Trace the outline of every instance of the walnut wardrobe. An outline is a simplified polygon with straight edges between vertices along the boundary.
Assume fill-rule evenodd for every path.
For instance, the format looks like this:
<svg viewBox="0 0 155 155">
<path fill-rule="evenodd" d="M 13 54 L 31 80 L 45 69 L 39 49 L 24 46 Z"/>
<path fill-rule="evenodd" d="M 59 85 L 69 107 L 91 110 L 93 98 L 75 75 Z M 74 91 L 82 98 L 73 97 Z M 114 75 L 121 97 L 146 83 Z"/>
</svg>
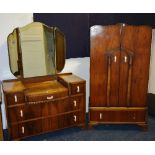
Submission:
<svg viewBox="0 0 155 155">
<path fill-rule="evenodd" d="M 148 26 L 137 26 L 122 24 L 115 24 L 117 25 L 104 26 L 96 25 L 90 28 L 90 95 L 89 118 L 89 127 L 98 124 L 137 124 L 147 130 L 147 94 L 149 74 L 150 53 L 151 43 L 152 29 Z"/>
</svg>

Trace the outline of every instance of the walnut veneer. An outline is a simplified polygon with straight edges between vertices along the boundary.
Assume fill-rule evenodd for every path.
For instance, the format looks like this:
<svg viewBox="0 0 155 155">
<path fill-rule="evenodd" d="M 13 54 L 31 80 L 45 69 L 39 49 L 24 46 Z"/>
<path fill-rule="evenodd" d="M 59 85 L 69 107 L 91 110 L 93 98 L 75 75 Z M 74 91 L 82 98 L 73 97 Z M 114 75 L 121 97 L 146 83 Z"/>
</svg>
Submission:
<svg viewBox="0 0 155 155">
<path fill-rule="evenodd" d="M 19 80 L 9 80 L 3 81 L 3 88 L 5 101 L 5 105 L 7 114 L 7 120 L 10 140 L 16 140 L 24 138 L 30 136 L 52 131 L 58 130 L 69 127 L 78 126 L 84 128 L 85 126 L 85 80 L 82 79 L 70 73 L 66 74 L 61 74 L 54 76 L 45 76 L 41 77 L 27 78 Z"/>
<path fill-rule="evenodd" d="M 147 94 L 149 74 L 150 52 L 152 31 L 151 27 L 145 26 L 135 26 L 123 24 L 115 24 L 117 25 L 104 26 L 98 25 L 91 27 L 90 36 L 91 51 L 90 58 L 90 97 L 89 120 L 89 126 L 96 124 L 137 124 L 147 129 Z"/>
</svg>

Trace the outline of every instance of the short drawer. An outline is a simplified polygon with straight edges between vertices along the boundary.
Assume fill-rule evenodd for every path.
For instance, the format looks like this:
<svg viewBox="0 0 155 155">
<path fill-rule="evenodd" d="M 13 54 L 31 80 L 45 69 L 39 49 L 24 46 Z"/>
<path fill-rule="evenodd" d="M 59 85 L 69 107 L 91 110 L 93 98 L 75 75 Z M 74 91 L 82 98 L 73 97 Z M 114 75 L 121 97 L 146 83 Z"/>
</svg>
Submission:
<svg viewBox="0 0 155 155">
<path fill-rule="evenodd" d="M 84 104 L 83 101 L 83 96 L 72 96 L 74 97 L 70 97 L 70 106 L 72 110 L 75 110 L 82 109 L 84 105 L 82 104 Z"/>
<path fill-rule="evenodd" d="M 68 99 L 64 100 L 60 100 L 58 101 L 59 113 L 61 113 L 73 111 L 78 110 L 82 108 L 81 106 L 82 102 L 82 96 L 78 96 L 74 97 L 69 97 Z"/>
<path fill-rule="evenodd" d="M 24 123 L 20 123 L 18 129 L 19 134 L 21 138 L 24 137 L 25 137 L 38 134 L 42 132 L 42 120 L 39 119 L 39 120 L 32 121 Z"/>
<path fill-rule="evenodd" d="M 30 119 L 37 118 L 42 116 L 42 111 L 41 113 L 42 107 L 41 109 L 41 104 L 24 104 L 26 105 L 19 106 L 8 108 L 8 122 L 11 123 L 15 123 L 21 121 Z"/>
<path fill-rule="evenodd" d="M 50 100 L 48 101 L 53 100 L 59 98 L 66 97 L 68 95 L 68 91 L 64 91 L 62 92 L 50 94 L 46 93 L 42 95 L 26 95 L 26 98 L 27 102 L 32 102 L 45 101 Z"/>
<path fill-rule="evenodd" d="M 77 84 L 71 84 L 71 94 L 75 94 L 84 93 L 85 91 L 85 84 L 81 83 Z"/>
<path fill-rule="evenodd" d="M 31 136 L 42 132 L 42 121 L 40 120 L 36 120 L 34 121 L 30 121 L 25 123 L 21 123 L 13 125 L 10 125 L 9 128 L 9 138 L 12 139 L 21 139 L 23 137 Z"/>
<path fill-rule="evenodd" d="M 78 112 L 75 112 L 71 113 L 59 116 L 59 128 L 61 128 L 59 129 L 68 127 L 73 126 L 79 124 L 80 120 L 80 113 Z"/>
<path fill-rule="evenodd" d="M 23 103 L 25 102 L 25 98 L 23 93 L 21 92 L 17 93 L 9 94 L 6 95 L 7 100 L 7 104 L 10 105 L 16 104 Z"/>
<path fill-rule="evenodd" d="M 126 123 L 139 122 L 146 122 L 146 110 L 136 110 L 138 111 L 132 110 L 116 110 L 118 111 L 110 110 L 98 110 L 94 111 L 96 110 L 91 110 L 89 114 L 90 120 L 91 121 L 103 122 L 112 123 L 117 122 L 115 123 L 120 122 Z"/>
</svg>

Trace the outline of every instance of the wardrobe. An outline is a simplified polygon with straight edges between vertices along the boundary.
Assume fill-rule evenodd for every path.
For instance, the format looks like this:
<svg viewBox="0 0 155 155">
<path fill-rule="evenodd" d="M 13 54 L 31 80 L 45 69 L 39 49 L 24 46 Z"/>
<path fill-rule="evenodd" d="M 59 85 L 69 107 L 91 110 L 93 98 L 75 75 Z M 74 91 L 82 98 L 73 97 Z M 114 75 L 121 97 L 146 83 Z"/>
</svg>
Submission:
<svg viewBox="0 0 155 155">
<path fill-rule="evenodd" d="M 140 126 L 146 130 L 148 125 L 147 122 L 147 94 L 149 74 L 150 53 L 151 45 L 151 41 L 152 31 L 151 27 L 142 25 L 138 26 L 129 25 L 120 23 L 122 24 L 111 25 L 107 26 L 96 25 L 91 27 L 90 32 L 90 94 L 89 117 L 89 125 L 90 127 L 97 124 L 136 124 Z"/>
</svg>

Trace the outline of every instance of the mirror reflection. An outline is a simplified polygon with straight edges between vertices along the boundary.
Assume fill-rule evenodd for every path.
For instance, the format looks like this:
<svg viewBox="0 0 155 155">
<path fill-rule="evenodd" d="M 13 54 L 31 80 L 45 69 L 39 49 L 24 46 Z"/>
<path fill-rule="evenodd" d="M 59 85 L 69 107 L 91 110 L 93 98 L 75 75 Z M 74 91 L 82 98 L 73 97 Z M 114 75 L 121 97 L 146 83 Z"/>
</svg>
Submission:
<svg viewBox="0 0 155 155">
<path fill-rule="evenodd" d="M 23 78 L 30 77 L 39 76 L 50 75 L 54 75 L 60 72 L 63 68 L 65 64 L 65 51 L 66 49 L 65 44 L 65 37 L 63 33 L 56 27 L 49 27 L 41 23 L 37 22 L 32 23 L 20 28 L 15 28 L 11 34 L 9 34 L 8 39 L 8 43 L 9 59 L 11 72 L 17 77 L 25 77 Z"/>
</svg>

